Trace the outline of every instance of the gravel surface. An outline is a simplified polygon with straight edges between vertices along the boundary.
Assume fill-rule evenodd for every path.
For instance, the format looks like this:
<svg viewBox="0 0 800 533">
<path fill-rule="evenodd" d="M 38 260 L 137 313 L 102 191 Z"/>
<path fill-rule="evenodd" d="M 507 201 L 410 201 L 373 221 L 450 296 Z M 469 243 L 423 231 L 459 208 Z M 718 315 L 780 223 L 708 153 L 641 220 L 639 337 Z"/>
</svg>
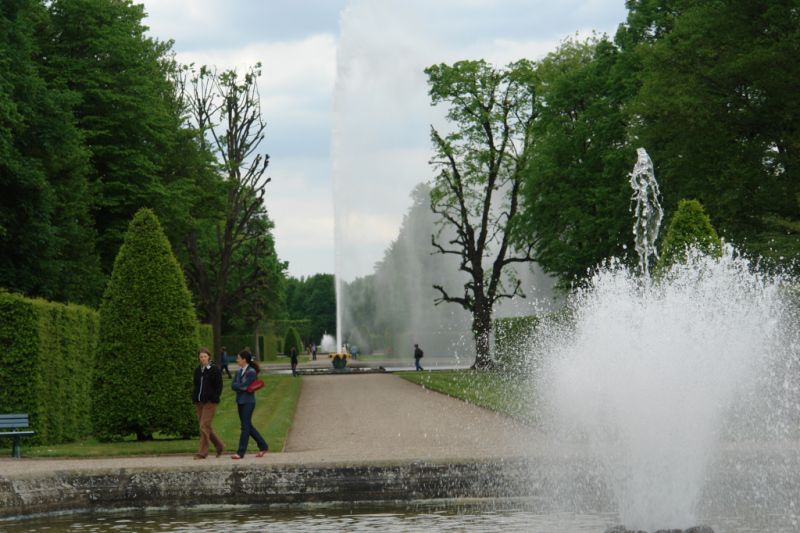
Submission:
<svg viewBox="0 0 800 533">
<path fill-rule="evenodd" d="M 191 455 L 84 459 L 22 459 L 0 458 L 0 477 L 13 477 L 69 471 L 116 470 L 122 468 L 203 468 L 228 469 L 238 466 L 338 463 L 375 463 L 422 460 L 440 461 L 497 458 L 524 455 L 537 448 L 541 438 L 532 430 L 502 415 L 426 389 L 391 374 L 364 374 L 360 375 L 328 375 L 303 377 L 302 388 L 294 423 L 282 453 L 270 453 L 260 459 L 249 453 L 242 461 L 232 461 L 227 453 L 221 457 L 195 461 Z"/>
</svg>

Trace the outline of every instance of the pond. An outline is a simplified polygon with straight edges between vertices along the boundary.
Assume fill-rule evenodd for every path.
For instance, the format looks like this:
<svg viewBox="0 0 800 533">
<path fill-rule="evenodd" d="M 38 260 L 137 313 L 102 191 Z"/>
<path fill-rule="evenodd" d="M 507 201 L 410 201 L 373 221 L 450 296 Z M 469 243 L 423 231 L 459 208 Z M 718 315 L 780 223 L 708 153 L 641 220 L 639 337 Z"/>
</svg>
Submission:
<svg viewBox="0 0 800 533">
<path fill-rule="evenodd" d="M 412 531 L 455 531 L 557 533 L 602 532 L 619 521 L 614 513 L 542 513 L 534 502 L 522 500 L 437 500 L 406 503 L 295 506 L 288 507 L 244 506 L 199 507 L 187 509 L 169 509 L 129 510 L 46 516 L 27 519 L 0 521 L 0 529 L 6 533 L 37 532 L 57 533 L 76 532 L 196 532 L 219 533 L 226 532 L 353 531 L 407 532 Z M 760 516 L 757 524 L 752 517 L 713 518 L 703 521 L 719 533 L 751 533 L 767 531 L 774 533 L 797 532 L 797 526 L 783 517 Z"/>
</svg>

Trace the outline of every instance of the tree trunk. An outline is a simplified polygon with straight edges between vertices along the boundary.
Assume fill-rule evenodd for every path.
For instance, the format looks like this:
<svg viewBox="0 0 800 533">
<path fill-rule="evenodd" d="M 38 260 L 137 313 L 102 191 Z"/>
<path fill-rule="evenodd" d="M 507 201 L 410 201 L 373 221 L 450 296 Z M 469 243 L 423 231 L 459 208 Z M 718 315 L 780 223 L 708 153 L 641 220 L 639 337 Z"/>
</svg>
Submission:
<svg viewBox="0 0 800 533">
<path fill-rule="evenodd" d="M 477 305 L 473 313 L 473 324 L 472 328 L 475 342 L 476 352 L 476 358 L 472 368 L 477 369 L 485 369 L 493 367 L 493 361 L 491 357 L 490 335 L 491 333 L 491 306 Z"/>
</svg>

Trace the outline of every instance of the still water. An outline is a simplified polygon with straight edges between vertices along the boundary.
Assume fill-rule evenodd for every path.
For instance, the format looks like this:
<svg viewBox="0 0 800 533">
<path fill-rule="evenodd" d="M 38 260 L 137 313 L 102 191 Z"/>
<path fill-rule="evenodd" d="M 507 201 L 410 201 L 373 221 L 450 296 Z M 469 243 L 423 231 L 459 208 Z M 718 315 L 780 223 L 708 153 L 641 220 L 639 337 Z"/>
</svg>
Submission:
<svg viewBox="0 0 800 533">
<path fill-rule="evenodd" d="M 129 532 L 206 532 L 210 533 L 245 532 L 294 532 L 298 531 L 347 532 L 377 531 L 382 532 L 435 532 L 439 531 L 560 533 L 601 532 L 619 522 L 615 514 L 537 513 L 529 502 L 501 500 L 483 501 L 449 501 L 388 504 L 383 505 L 311 506 L 284 508 L 249 506 L 206 507 L 176 510 L 138 510 L 47 516 L 30 519 L 0 521 L 0 531 L 10 533 L 33 532 L 61 533 L 88 532 L 104 533 Z M 777 517 L 760 517 L 765 521 L 755 525 L 742 518 L 731 518 L 706 520 L 717 533 L 753 533 L 757 532 L 786 533 L 797 531 L 796 526 Z"/>
</svg>

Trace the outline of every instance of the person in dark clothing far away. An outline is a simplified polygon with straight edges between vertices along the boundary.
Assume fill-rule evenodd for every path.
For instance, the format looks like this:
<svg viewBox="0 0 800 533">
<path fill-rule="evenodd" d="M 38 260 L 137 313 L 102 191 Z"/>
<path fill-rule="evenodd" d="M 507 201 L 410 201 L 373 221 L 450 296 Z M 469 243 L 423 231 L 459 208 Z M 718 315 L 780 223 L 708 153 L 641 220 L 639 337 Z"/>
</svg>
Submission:
<svg viewBox="0 0 800 533">
<path fill-rule="evenodd" d="M 298 353 L 296 347 L 292 346 L 290 349 L 290 355 L 292 375 L 297 377 Z"/>
<path fill-rule="evenodd" d="M 229 361 L 227 352 L 225 346 L 222 346 L 220 356 L 220 366 L 221 370 L 227 374 L 228 378 L 231 378 L 231 374 L 228 367 Z"/>
<path fill-rule="evenodd" d="M 414 348 L 415 370 L 418 371 L 422 371 L 423 369 L 420 363 L 420 359 L 422 358 L 424 354 L 422 350 L 418 344 L 414 344 Z"/>
<path fill-rule="evenodd" d="M 194 459 L 206 459 L 209 449 L 209 441 L 215 445 L 217 458 L 223 453 L 224 449 L 223 443 L 213 430 L 212 423 L 220 398 L 222 390 L 222 376 L 219 368 L 211 361 L 209 352 L 207 348 L 201 348 L 198 352 L 199 365 L 194 371 L 194 383 L 192 399 L 196 409 L 200 432 L 200 443 L 198 452 L 194 455 Z"/>
</svg>

